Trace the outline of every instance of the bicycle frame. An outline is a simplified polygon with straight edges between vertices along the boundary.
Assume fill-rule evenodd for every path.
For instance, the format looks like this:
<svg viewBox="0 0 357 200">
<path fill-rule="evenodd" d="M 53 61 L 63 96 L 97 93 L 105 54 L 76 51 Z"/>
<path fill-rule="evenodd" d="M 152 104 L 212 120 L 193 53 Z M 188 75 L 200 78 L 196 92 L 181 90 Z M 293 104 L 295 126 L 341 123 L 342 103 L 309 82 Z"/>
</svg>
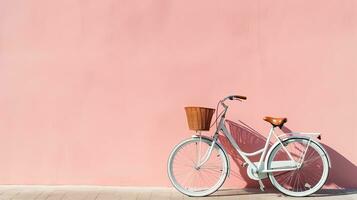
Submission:
<svg viewBox="0 0 357 200">
<path fill-rule="evenodd" d="M 307 149 L 310 144 L 310 139 L 307 146 L 307 147 L 304 151 L 303 155 L 300 157 L 299 162 L 296 162 L 290 153 L 285 147 L 282 143 L 281 139 L 274 132 L 274 127 L 271 128 L 266 142 L 263 148 L 251 153 L 248 153 L 241 150 L 229 131 L 225 125 L 225 117 L 228 107 L 228 106 L 221 102 L 225 110 L 224 110 L 218 125 L 215 133 L 213 137 L 213 143 L 203 157 L 203 161 L 199 160 L 196 167 L 201 167 L 209 158 L 212 151 L 214 145 L 217 141 L 219 130 L 225 135 L 236 150 L 238 154 L 242 157 L 247 164 L 253 168 L 255 172 L 264 173 L 282 171 L 286 171 L 295 170 L 299 168 L 304 159 Z M 269 149 L 269 143 L 272 137 L 273 135 L 281 145 L 291 160 L 283 161 L 277 161 L 273 162 L 277 169 L 267 169 L 267 165 L 264 165 L 264 161 L 266 156 Z M 258 163 L 253 163 L 248 157 L 257 155 L 261 154 L 260 158 Z"/>
<path fill-rule="evenodd" d="M 286 146 L 282 145 L 285 151 L 290 159 L 288 162 L 284 161 L 279 161 L 281 164 L 274 167 L 279 167 L 279 169 L 266 169 L 264 162 L 266 156 L 269 149 L 269 143 L 273 135 L 281 144 L 281 141 L 279 137 L 274 133 L 274 128 L 273 126 L 270 130 L 265 144 L 264 147 L 254 152 L 248 153 L 241 150 L 229 131 L 226 127 L 225 124 L 225 120 L 226 119 L 222 118 L 219 127 L 218 131 L 219 130 L 225 135 L 236 150 L 238 153 L 248 165 L 250 165 L 254 168 L 256 172 L 263 172 L 265 173 L 270 172 L 296 170 L 299 166 L 294 159 L 290 153 L 285 147 Z M 261 154 L 260 158 L 258 163 L 254 163 L 247 157 L 249 157 Z M 217 133 L 214 134 L 218 134 L 218 132 Z"/>
</svg>

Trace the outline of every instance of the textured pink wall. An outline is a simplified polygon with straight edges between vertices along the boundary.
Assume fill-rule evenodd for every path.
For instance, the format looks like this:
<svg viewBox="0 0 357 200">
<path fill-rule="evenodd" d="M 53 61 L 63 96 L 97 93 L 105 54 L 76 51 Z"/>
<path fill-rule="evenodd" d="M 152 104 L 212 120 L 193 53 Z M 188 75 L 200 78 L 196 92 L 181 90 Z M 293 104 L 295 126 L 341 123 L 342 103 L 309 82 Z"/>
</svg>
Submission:
<svg viewBox="0 0 357 200">
<path fill-rule="evenodd" d="M 191 135 L 187 128 L 183 106 L 188 105 L 214 106 L 218 99 L 229 94 L 241 94 L 249 97 L 245 104 L 232 104 L 229 118 L 235 121 L 241 120 L 266 136 L 269 125 L 261 119 L 265 114 L 289 117 L 287 125 L 290 130 L 320 131 L 331 155 L 333 167 L 328 185 L 332 187 L 357 187 L 357 155 L 356 151 L 357 93 L 357 4 L 354 0 L 288 1 L 197 1 L 137 0 L 125 1 L 107 0 L 101 1 L 77 0 L 48 1 L 44 0 L 0 0 L 0 184 L 81 184 L 163 186 L 169 185 L 166 173 L 166 161 L 171 148 L 182 139 Z M 239 180 L 239 170 L 234 166 L 234 174 L 226 184 L 241 188 L 246 185 L 245 180 Z"/>
</svg>

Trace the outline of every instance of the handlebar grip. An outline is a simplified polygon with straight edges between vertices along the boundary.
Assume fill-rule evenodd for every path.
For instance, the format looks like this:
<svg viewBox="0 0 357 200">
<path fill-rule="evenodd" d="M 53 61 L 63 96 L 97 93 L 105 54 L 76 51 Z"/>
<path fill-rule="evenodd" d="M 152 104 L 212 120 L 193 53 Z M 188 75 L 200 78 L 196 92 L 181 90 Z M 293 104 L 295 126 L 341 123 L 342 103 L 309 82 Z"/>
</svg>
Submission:
<svg viewBox="0 0 357 200">
<path fill-rule="evenodd" d="M 245 96 L 237 95 L 233 95 L 228 98 L 231 100 L 238 99 L 245 100 L 248 98 Z"/>
</svg>

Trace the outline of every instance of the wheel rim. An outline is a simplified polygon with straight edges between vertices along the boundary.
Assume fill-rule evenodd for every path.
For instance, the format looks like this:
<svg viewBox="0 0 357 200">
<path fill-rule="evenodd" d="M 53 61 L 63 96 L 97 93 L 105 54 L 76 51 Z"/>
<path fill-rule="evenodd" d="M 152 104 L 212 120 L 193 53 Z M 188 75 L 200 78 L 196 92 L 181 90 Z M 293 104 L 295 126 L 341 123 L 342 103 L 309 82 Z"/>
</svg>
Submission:
<svg viewBox="0 0 357 200">
<path fill-rule="evenodd" d="M 291 139 L 284 142 L 283 143 L 285 147 L 291 154 L 295 161 L 299 161 L 305 150 L 306 152 L 305 158 L 303 163 L 301 163 L 301 167 L 297 170 L 281 172 L 273 172 L 269 174 L 270 179 L 275 187 L 282 192 L 288 195 L 293 196 L 306 196 L 311 194 L 315 192 L 321 188 L 325 182 L 327 178 L 328 174 L 328 162 L 325 154 L 320 147 L 315 144 L 315 142 L 311 141 L 309 146 L 306 151 L 307 144 L 309 143 L 307 139 Z M 289 160 L 287 153 L 283 150 L 282 145 L 279 145 L 273 150 L 268 162 L 276 161 Z"/>
<path fill-rule="evenodd" d="M 217 190 L 223 183 L 227 174 L 227 163 L 225 154 L 217 145 L 213 148 L 211 156 L 206 163 L 199 168 L 195 167 L 198 159 L 198 154 L 202 158 L 209 148 L 211 143 L 211 141 L 204 139 L 195 138 L 186 141 L 178 145 L 173 151 L 169 159 L 169 176 L 172 183 L 176 189 L 185 194 L 191 196 L 205 196 L 210 194 Z"/>
</svg>

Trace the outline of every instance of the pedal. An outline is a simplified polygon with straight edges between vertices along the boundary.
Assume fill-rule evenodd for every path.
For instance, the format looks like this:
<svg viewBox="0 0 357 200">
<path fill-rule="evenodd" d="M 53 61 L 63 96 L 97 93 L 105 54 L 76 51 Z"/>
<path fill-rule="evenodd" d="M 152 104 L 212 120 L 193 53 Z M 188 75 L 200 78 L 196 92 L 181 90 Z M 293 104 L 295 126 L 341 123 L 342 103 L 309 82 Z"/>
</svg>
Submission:
<svg viewBox="0 0 357 200">
<path fill-rule="evenodd" d="M 240 165 L 243 167 L 247 167 L 248 165 L 249 164 L 245 162 Z"/>
<path fill-rule="evenodd" d="M 265 187 L 262 181 L 260 180 L 258 180 L 260 186 L 260 190 L 264 192 L 265 188 Z"/>
</svg>

